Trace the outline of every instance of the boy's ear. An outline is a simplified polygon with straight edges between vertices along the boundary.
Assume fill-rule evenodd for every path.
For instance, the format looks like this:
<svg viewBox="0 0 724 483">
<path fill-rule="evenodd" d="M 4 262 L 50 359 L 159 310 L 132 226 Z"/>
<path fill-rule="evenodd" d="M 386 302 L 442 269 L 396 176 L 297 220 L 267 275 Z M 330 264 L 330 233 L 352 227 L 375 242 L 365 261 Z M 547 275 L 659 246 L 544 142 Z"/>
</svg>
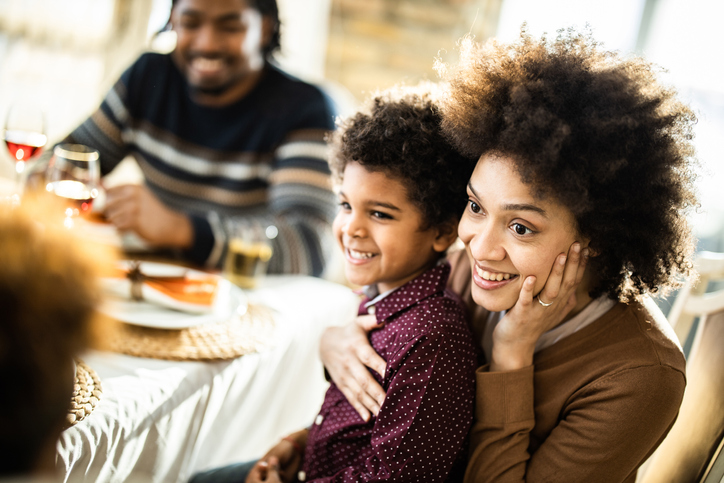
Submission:
<svg viewBox="0 0 724 483">
<path fill-rule="evenodd" d="M 437 232 L 437 236 L 433 242 L 433 249 L 437 252 L 441 253 L 446 251 L 456 240 L 458 235 L 457 232 L 458 221 L 450 221 L 436 228 Z"/>
</svg>

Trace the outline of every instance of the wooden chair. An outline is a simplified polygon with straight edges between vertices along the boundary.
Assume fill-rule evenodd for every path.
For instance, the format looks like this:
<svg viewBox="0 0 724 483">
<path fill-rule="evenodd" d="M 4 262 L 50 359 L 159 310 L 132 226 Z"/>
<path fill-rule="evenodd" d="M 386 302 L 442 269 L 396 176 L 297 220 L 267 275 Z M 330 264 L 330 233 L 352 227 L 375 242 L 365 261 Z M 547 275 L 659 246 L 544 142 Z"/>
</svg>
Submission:
<svg viewBox="0 0 724 483">
<path fill-rule="evenodd" d="M 707 315 L 724 310 L 724 290 L 707 293 L 709 282 L 724 281 L 724 253 L 702 252 L 696 258 L 696 268 L 700 278 L 687 281 L 684 287 L 680 290 L 668 315 L 669 322 L 674 329 L 682 345 L 685 343 L 694 321 L 698 317 L 706 319 Z M 697 330 L 697 335 L 701 334 L 701 330 Z"/>
<path fill-rule="evenodd" d="M 724 288 L 706 293 L 710 281 L 724 280 L 724 254 L 702 253 L 697 257 L 697 269 L 700 274 L 699 280 L 688 284 L 679 292 L 669 315 L 669 319 L 683 345 L 696 317 L 699 321 L 691 350 L 687 360 L 687 385 L 679 415 L 667 437 L 639 472 L 638 483 L 677 483 L 681 482 L 720 483 L 724 477 Z"/>
</svg>

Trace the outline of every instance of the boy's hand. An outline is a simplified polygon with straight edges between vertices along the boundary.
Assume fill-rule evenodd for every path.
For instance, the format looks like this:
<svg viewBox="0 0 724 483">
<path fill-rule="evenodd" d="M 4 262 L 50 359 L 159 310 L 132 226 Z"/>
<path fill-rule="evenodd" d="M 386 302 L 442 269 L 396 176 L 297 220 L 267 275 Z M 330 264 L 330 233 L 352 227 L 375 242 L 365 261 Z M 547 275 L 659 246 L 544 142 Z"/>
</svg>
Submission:
<svg viewBox="0 0 724 483">
<path fill-rule="evenodd" d="M 567 254 L 560 254 L 556 259 L 545 285 L 538 296 L 550 306 L 543 307 L 535 298 L 534 293 L 535 277 L 529 275 L 523 283 L 519 297 L 514 307 L 506 313 L 493 331 L 493 348 L 490 368 L 490 372 L 515 370 L 532 365 L 535 346 L 541 335 L 559 324 L 576 305 L 576 290 L 584 275 L 588 250 L 581 251 L 581 243 L 574 243 Z"/>
<path fill-rule="evenodd" d="M 258 461 L 247 477 L 246 483 L 290 483 L 294 479 L 284 479 L 279 472 L 279 462 L 277 458 L 272 456 L 268 461 Z"/>
<path fill-rule="evenodd" d="M 358 316 L 355 322 L 342 327 L 329 327 L 324 331 L 320 343 L 320 357 L 331 378 L 342 392 L 350 403 L 365 421 L 369 421 L 370 413 L 377 415 L 385 397 L 384 391 L 367 369 L 369 367 L 383 377 L 386 369 L 386 362 L 377 354 L 368 341 L 367 334 L 370 330 L 378 327 L 375 316 L 369 315 Z"/>
<path fill-rule="evenodd" d="M 247 483 L 268 482 L 281 482 L 288 483 L 294 480 L 297 473 L 301 467 L 302 455 L 297 449 L 298 447 L 303 449 L 306 445 L 308 430 L 304 429 L 289 436 L 297 443 L 297 447 L 289 441 L 283 439 L 273 447 L 258 461 L 249 474 L 246 481 Z"/>
</svg>

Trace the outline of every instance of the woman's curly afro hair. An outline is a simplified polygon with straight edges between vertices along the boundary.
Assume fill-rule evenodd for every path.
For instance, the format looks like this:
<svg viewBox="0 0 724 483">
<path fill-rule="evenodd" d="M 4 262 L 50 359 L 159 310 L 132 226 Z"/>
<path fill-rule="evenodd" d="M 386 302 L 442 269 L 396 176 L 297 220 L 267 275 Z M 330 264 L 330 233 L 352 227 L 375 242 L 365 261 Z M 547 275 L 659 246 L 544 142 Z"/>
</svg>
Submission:
<svg viewBox="0 0 724 483">
<path fill-rule="evenodd" d="M 511 157 L 523 182 L 531 186 L 536 196 L 552 196 L 574 213 L 580 235 L 589 240 L 593 255 L 588 264 L 596 280 L 590 296 L 605 294 L 623 301 L 673 286 L 692 270 L 693 239 L 685 214 L 698 205 L 693 190 L 696 163 L 692 144 L 693 112 L 676 99 L 676 92 L 659 84 L 654 67 L 640 58 L 623 58 L 618 53 L 604 51 L 588 32 L 560 31 L 555 40 L 532 38 L 523 27 L 519 41 L 507 45 L 493 41 L 480 45 L 464 38 L 460 66 L 445 74 L 452 86 L 441 106 L 444 132 L 463 153 L 477 157 L 487 153 Z"/>
<path fill-rule="evenodd" d="M 351 162 L 359 163 L 369 171 L 385 173 L 397 179 L 405 186 L 408 198 L 421 211 L 423 222 L 422 230 L 432 227 L 438 227 L 459 219 L 465 207 L 466 199 L 465 189 L 478 157 L 466 157 L 458 153 L 443 136 L 440 127 L 441 117 L 435 101 L 437 86 L 431 83 L 424 83 L 414 87 L 396 87 L 373 96 L 367 109 L 362 110 L 340 123 L 332 139 L 332 155 L 329 163 L 337 182 L 341 181 L 346 165 Z"/>
</svg>

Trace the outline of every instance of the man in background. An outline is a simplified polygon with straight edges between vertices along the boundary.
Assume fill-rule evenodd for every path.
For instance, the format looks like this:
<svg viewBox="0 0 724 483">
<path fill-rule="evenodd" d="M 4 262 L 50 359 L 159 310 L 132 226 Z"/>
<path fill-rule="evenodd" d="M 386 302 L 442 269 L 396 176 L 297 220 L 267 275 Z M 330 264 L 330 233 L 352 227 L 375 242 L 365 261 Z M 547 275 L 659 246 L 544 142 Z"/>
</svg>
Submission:
<svg viewBox="0 0 724 483">
<path fill-rule="evenodd" d="M 269 264 L 269 272 L 321 275 L 333 246 L 330 226 L 336 212 L 326 159 L 325 135 L 335 127 L 332 105 L 319 89 L 289 76 L 268 61 L 280 44 L 278 9 L 275 0 L 173 0 L 169 26 L 177 35 L 177 47 L 169 54 L 145 53 L 123 73 L 97 111 L 68 136 L 64 141 L 85 144 L 100 150 L 101 172 L 106 175 L 128 155 L 134 157 L 145 177 L 145 185 L 119 185 L 108 190 L 104 216 L 121 231 L 132 231 L 152 247 L 173 249 L 187 260 L 200 265 L 219 266 L 225 256 L 230 232 L 255 221 L 257 226 L 274 225 L 273 254 Z"/>
</svg>

